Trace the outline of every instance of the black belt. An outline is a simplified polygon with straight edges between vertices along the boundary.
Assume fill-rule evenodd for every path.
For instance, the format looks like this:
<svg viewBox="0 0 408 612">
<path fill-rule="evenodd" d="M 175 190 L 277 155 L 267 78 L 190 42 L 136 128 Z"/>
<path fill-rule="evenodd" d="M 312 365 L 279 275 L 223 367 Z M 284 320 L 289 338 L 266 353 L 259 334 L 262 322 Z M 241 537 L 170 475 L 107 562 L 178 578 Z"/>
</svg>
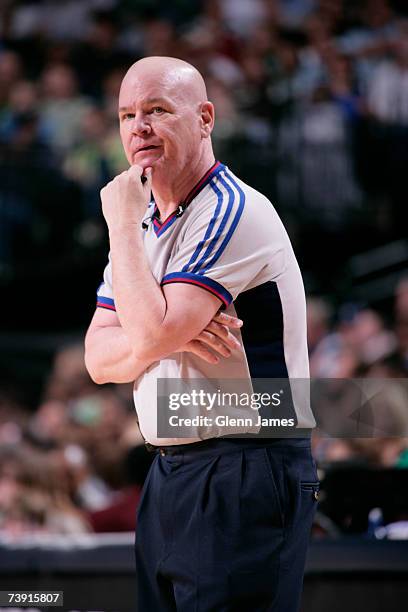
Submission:
<svg viewBox="0 0 408 612">
<path fill-rule="evenodd" d="M 310 432 L 309 435 L 305 434 L 301 437 L 281 438 L 266 438 L 254 437 L 241 438 L 233 437 L 220 437 L 184 444 L 164 446 L 156 446 L 149 443 L 145 442 L 146 449 L 150 452 L 156 452 L 163 456 L 169 456 L 183 454 L 198 453 L 199 451 L 214 450 L 222 453 L 247 448 L 252 448 L 270 446 L 274 447 L 289 446 L 305 447 L 310 446 Z"/>
</svg>

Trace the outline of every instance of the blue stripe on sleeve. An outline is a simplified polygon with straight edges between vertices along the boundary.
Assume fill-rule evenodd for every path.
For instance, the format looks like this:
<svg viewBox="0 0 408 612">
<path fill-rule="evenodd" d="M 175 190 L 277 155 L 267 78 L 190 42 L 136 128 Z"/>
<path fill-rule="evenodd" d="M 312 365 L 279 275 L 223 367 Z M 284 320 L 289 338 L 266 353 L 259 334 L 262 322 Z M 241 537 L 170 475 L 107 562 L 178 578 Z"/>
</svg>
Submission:
<svg viewBox="0 0 408 612">
<path fill-rule="evenodd" d="M 214 181 L 211 181 L 210 184 L 212 188 L 215 192 L 217 196 L 217 204 L 213 215 L 208 226 L 203 239 L 199 242 L 192 256 L 187 264 L 182 268 L 182 272 L 188 272 L 188 268 L 195 262 L 203 247 L 205 243 L 210 237 L 219 214 L 221 209 L 223 199 L 223 195 L 221 191 L 216 188 Z"/>
<path fill-rule="evenodd" d="M 239 194 L 239 203 L 237 211 L 229 229 L 221 245 L 210 261 L 208 261 L 205 267 L 200 269 L 200 274 L 205 274 L 214 264 L 221 256 L 223 252 L 228 244 L 239 221 L 241 217 L 244 208 L 245 202 L 245 195 L 243 191 L 229 173 L 225 172 L 225 178 L 227 178 L 237 190 Z M 231 187 L 223 180 L 220 174 L 219 176 L 220 181 L 224 184 L 228 191 L 232 191 Z"/>
<path fill-rule="evenodd" d="M 220 174 L 218 178 L 226 188 L 228 192 L 228 204 L 224 215 L 215 235 L 208 246 L 205 252 L 199 261 L 191 271 L 194 273 L 201 273 L 202 267 L 204 263 L 214 249 L 227 223 L 230 216 L 232 210 L 235 197 L 233 192 L 229 185 L 227 185 Z M 212 185 L 215 192 L 223 197 L 220 189 L 215 185 Z"/>
</svg>

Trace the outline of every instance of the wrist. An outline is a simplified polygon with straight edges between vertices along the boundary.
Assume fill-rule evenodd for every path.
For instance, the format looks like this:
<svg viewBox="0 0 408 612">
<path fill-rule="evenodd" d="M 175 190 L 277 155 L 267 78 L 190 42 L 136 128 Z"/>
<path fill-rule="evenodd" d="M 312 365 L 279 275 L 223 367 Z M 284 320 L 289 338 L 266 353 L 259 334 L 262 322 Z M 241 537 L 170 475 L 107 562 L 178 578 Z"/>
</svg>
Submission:
<svg viewBox="0 0 408 612">
<path fill-rule="evenodd" d="M 112 239 L 119 238 L 123 238 L 127 236 L 132 237 L 141 237 L 141 226 L 142 220 L 128 221 L 125 223 L 120 224 L 116 224 L 113 226 L 108 226 L 109 238 Z"/>
</svg>

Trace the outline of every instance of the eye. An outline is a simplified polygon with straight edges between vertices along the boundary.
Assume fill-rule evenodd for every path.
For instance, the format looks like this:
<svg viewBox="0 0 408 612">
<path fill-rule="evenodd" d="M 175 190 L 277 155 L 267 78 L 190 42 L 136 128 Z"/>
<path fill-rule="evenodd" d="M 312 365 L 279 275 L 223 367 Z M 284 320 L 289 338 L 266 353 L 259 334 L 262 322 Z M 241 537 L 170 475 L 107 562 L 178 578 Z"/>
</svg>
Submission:
<svg viewBox="0 0 408 612">
<path fill-rule="evenodd" d="M 158 106 L 151 108 L 151 113 L 156 114 L 163 114 L 165 111 L 162 107 Z"/>
<path fill-rule="evenodd" d="M 121 121 L 133 119 L 135 116 L 135 114 L 133 113 L 124 113 L 121 117 Z"/>
</svg>

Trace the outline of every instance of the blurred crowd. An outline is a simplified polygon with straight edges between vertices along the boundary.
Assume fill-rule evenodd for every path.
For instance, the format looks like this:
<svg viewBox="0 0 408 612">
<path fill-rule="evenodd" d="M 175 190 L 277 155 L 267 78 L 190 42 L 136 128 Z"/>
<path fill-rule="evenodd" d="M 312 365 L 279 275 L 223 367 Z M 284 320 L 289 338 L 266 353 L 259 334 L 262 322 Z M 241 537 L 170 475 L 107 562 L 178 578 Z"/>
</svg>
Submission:
<svg viewBox="0 0 408 612">
<path fill-rule="evenodd" d="M 351 303 L 343 304 L 335 315 L 329 302 L 321 297 L 308 297 L 307 304 L 308 339 L 310 359 L 310 371 L 312 379 L 335 379 L 343 383 L 336 382 L 320 406 L 317 393 L 313 407 L 318 425 L 328 436 L 321 433 L 314 438 L 314 452 L 317 460 L 326 464 L 337 461 L 362 460 L 374 465 L 408 467 L 408 388 L 406 384 L 408 373 L 408 276 L 396 285 L 393 308 L 387 319 L 371 308 Z M 349 383 L 351 379 L 359 380 L 366 378 L 382 381 L 380 394 L 372 401 L 369 410 L 362 405 L 360 393 L 356 393 L 356 386 Z M 352 415 L 357 411 L 360 422 L 358 432 Z M 362 438 L 357 437 L 360 430 Z"/>
<path fill-rule="evenodd" d="M 408 8 L 404 0 L 82 0 L 3 0 L 0 4 L 0 287 L 8 294 L 9 314 L 3 330 L 84 330 L 94 307 L 94 293 L 106 260 L 107 237 L 100 209 L 99 190 L 127 165 L 118 135 L 117 100 L 121 79 L 132 62 L 145 55 L 176 56 L 193 63 L 202 72 L 216 108 L 216 125 L 213 137 L 217 158 L 272 200 L 286 224 L 304 274 L 308 293 L 308 329 L 312 376 L 336 379 L 364 378 L 401 379 L 408 375 L 408 278 L 394 284 L 388 296 L 388 310 L 345 298 L 349 290 L 341 276 L 346 257 L 406 236 L 407 218 L 405 177 L 408 160 Z M 17 369 L 6 350 L 0 362 L 4 370 L 0 387 L 0 538 L 16 538 L 28 533 L 77 533 L 132 530 L 141 487 L 151 459 L 139 434 L 129 385 L 95 387 L 84 368 L 82 342 L 60 348 L 34 409 L 14 385 L 4 383 Z M 343 462 L 382 467 L 408 467 L 407 399 L 392 387 L 384 399 L 381 415 L 392 434 L 374 439 L 316 436 L 313 449 L 320 468 Z"/>
<path fill-rule="evenodd" d="M 57 352 L 52 370 L 46 382 L 41 400 L 35 411 L 29 410 L 15 389 L 3 389 L 0 395 L 0 539 L 15 540 L 27 534 L 71 534 L 98 532 L 132 531 L 135 525 L 137 505 L 144 479 L 152 458 L 145 449 L 138 427 L 132 402 L 131 388 L 127 385 L 97 387 L 90 379 L 85 368 L 82 343 L 68 345 Z"/>
<path fill-rule="evenodd" d="M 163 0 L 68 0 L 63 3 L 47 0 L 3 0 L 0 9 L 0 265 L 4 272 L 17 262 L 35 257 L 61 256 L 78 247 L 93 247 L 103 240 L 104 231 L 100 216 L 99 190 L 105 183 L 127 166 L 118 140 L 117 97 L 122 76 L 132 62 L 145 55 L 171 55 L 191 61 L 203 73 L 218 114 L 214 136 L 216 155 L 234 171 L 267 194 L 278 207 L 307 266 L 315 267 L 311 237 L 324 233 L 332 258 L 402 235 L 406 218 L 404 183 L 408 152 L 408 10 L 403 0 L 176 0 L 170 3 Z M 348 232 L 347 249 L 339 242 L 335 253 L 329 239 Z"/>
</svg>

